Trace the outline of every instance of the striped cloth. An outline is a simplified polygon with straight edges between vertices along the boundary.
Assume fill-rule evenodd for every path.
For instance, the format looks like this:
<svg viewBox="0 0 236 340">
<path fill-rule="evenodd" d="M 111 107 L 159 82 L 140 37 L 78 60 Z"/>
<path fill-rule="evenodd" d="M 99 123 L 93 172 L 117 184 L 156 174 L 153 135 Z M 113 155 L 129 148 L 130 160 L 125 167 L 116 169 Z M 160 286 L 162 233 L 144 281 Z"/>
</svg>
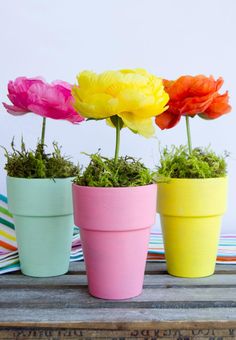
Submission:
<svg viewBox="0 0 236 340">
<path fill-rule="evenodd" d="M 220 264 L 236 264 L 236 234 L 224 234 L 220 236 L 220 238 L 218 248 L 217 263 Z M 165 261 L 164 248 L 162 235 L 161 233 L 153 232 L 151 235 L 150 239 L 148 257 L 147 256 L 148 261 L 166 262 Z"/>
<path fill-rule="evenodd" d="M 7 200 L 6 196 L 0 195 L 0 274 L 17 270 L 20 268 L 18 256 L 16 240 L 13 219 L 11 213 L 8 211 Z"/>
<path fill-rule="evenodd" d="M 14 225 L 11 213 L 8 210 L 7 203 L 7 199 L 4 195 L 0 195 L 0 227 L 1 225 L 0 232 L 0 252 L 9 251 L 15 251 L 17 250 L 15 233 L 14 229 Z"/>
<path fill-rule="evenodd" d="M 20 265 L 18 255 L 13 219 L 11 214 L 8 210 L 6 197 L 0 194 L 0 274 L 15 271 L 20 269 Z M 220 241 L 218 250 L 217 263 L 236 264 L 236 234 L 225 234 L 220 236 Z M 165 261 L 163 241 L 161 233 L 153 232 L 150 238 L 149 248 L 147 260 L 150 261 L 163 262 Z M 83 255 L 78 227 L 74 227 L 74 232 L 71 252 L 70 261 L 79 261 L 83 260 Z"/>
</svg>

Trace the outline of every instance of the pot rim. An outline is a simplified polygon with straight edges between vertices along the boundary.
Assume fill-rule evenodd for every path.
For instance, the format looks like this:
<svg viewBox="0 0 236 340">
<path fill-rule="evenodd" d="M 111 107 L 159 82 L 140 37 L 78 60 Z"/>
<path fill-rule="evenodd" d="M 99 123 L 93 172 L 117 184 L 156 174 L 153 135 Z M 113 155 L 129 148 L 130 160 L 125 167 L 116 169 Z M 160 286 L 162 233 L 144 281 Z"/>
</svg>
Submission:
<svg viewBox="0 0 236 340">
<path fill-rule="evenodd" d="M 185 182 L 190 181 L 210 181 L 208 182 L 212 181 L 223 180 L 227 180 L 229 178 L 228 174 L 227 176 L 221 177 L 202 178 L 169 178 L 165 180 L 167 181 L 160 182 L 158 183 L 157 181 L 158 186 L 160 184 L 167 184 L 172 181 L 172 182 L 176 181 L 174 182 L 187 181 Z"/>
<path fill-rule="evenodd" d="M 73 184 L 72 182 L 73 187 L 81 188 L 89 190 L 93 189 L 96 190 L 114 190 L 114 191 L 120 189 L 118 190 L 123 190 L 139 188 L 143 188 L 155 186 L 158 184 L 156 183 L 155 183 L 139 186 L 135 186 L 119 187 L 103 187 L 87 186 L 82 186 L 77 184 L 73 182 Z"/>
<path fill-rule="evenodd" d="M 75 177 L 76 176 L 71 177 L 59 178 L 58 177 L 52 178 L 28 178 L 18 177 L 8 176 L 7 174 L 7 178 L 22 181 L 20 180 L 25 181 L 52 181 L 50 180 L 54 181 L 65 180 L 71 179 L 72 181 Z"/>
</svg>

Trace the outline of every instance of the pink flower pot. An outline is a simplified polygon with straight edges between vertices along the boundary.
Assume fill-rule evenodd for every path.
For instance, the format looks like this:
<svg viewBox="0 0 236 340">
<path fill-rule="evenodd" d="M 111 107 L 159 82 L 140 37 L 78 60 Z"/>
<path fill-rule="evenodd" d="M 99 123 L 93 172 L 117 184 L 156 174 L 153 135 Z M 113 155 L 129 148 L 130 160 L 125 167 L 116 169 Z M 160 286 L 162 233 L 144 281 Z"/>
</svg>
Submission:
<svg viewBox="0 0 236 340">
<path fill-rule="evenodd" d="M 94 296 L 105 299 L 126 299 L 139 295 L 142 291 L 145 267 L 150 233 L 150 228 L 155 223 L 156 210 L 157 184 L 136 187 L 114 188 L 106 188 L 79 186 L 73 183 L 73 193 L 74 215 L 75 224 L 80 227 L 81 237 L 88 279 L 89 293 Z"/>
</svg>

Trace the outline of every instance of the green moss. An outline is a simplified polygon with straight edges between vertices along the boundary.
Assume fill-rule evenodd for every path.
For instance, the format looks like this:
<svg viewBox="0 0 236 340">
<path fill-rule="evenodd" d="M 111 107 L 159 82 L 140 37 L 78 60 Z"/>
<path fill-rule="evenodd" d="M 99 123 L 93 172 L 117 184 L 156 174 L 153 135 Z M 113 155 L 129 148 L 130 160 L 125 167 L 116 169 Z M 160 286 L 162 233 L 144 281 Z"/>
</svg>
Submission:
<svg viewBox="0 0 236 340">
<path fill-rule="evenodd" d="M 226 153 L 222 156 L 216 155 L 213 151 L 208 148 L 194 148 L 190 156 L 187 147 L 183 146 L 177 147 L 173 146 L 169 149 L 165 147 L 161 154 L 160 165 L 158 166 L 157 173 L 158 180 L 165 178 L 210 178 L 225 177 L 227 173 L 227 169 L 226 158 L 229 155 Z"/>
<path fill-rule="evenodd" d="M 78 168 L 66 157 L 61 154 L 61 149 L 59 148 L 57 143 L 53 143 L 53 151 L 50 155 L 45 153 L 44 148 L 40 143 L 38 144 L 35 151 L 29 150 L 31 151 L 26 150 L 25 144 L 22 139 L 20 150 L 16 150 L 14 144 L 14 139 L 11 145 L 12 149 L 11 153 L 4 149 L 7 160 L 5 167 L 5 169 L 7 172 L 8 176 L 22 178 L 62 178 L 73 177 L 78 174 Z"/>
<path fill-rule="evenodd" d="M 140 161 L 128 156 L 124 157 L 120 157 L 116 163 L 114 159 L 110 159 L 100 156 L 98 153 L 90 155 L 91 160 L 88 166 L 83 173 L 76 177 L 77 178 L 73 181 L 77 184 L 82 186 L 103 187 L 124 187 L 141 186 L 153 183 L 153 176 L 149 169 L 144 166 Z"/>
</svg>

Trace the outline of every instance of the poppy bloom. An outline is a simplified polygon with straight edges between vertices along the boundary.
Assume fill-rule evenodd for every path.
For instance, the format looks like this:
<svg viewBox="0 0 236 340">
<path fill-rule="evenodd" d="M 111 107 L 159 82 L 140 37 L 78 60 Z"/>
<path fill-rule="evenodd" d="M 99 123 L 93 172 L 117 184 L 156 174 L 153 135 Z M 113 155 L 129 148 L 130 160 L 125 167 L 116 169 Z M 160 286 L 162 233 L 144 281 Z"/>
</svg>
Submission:
<svg viewBox="0 0 236 340">
<path fill-rule="evenodd" d="M 218 92 L 223 83 L 223 79 L 220 77 L 219 79 L 215 80 L 212 76 L 208 77 L 201 75 L 196 76 L 182 76 L 175 81 L 163 80 L 166 92 L 169 94 L 170 100 L 168 104 L 169 108 L 163 113 L 155 118 L 156 124 L 162 129 L 168 129 L 173 127 L 178 123 L 182 116 L 189 116 L 193 117 L 198 114 L 201 118 L 210 119 L 214 119 L 231 111 L 231 107 L 228 103 L 229 100 L 228 91 L 221 95 Z"/>
<path fill-rule="evenodd" d="M 15 81 L 10 81 L 8 84 L 8 97 L 13 105 L 3 103 L 4 106 L 9 113 L 16 116 L 25 114 L 29 112 L 32 112 L 46 118 L 59 119 L 70 121 L 70 122 L 75 124 L 84 120 L 75 110 L 73 107 L 73 98 L 71 94 L 71 85 L 65 82 L 59 81 L 51 83 L 53 84 L 46 83 L 43 79 L 37 78 L 18 77 Z"/>
</svg>

